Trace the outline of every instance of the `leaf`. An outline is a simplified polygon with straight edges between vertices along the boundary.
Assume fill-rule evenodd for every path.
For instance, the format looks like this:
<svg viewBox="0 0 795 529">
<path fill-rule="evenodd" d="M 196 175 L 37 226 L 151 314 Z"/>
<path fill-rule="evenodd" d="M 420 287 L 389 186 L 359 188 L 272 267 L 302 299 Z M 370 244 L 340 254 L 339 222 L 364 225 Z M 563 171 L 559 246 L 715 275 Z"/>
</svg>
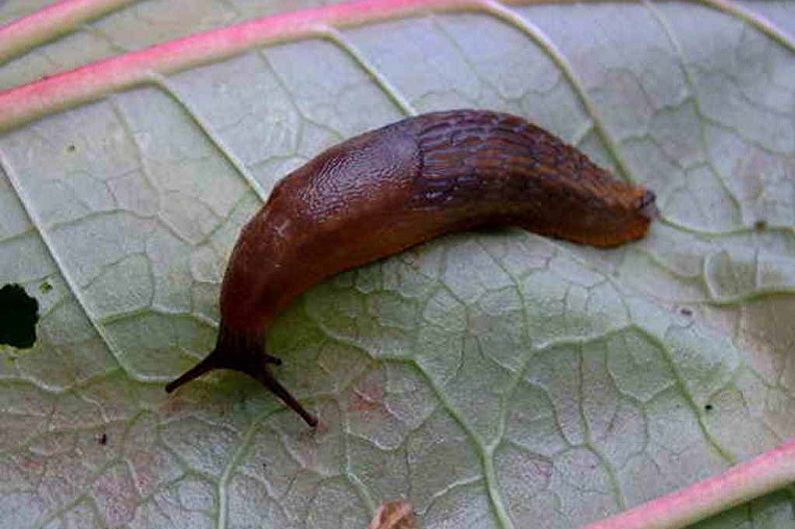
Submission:
<svg viewBox="0 0 795 529">
<path fill-rule="evenodd" d="M 782 29 L 792 28 L 795 14 L 788 3 L 593 3 L 586 5 L 507 5 L 490 2 L 381 0 L 285 15 L 167 44 L 165 48 L 126 52 L 216 26 L 285 10 L 284 3 L 206 2 L 132 3 L 22 54 L 0 68 L 0 84 L 9 87 L 105 57 L 116 58 L 0 94 L 0 284 L 21 283 L 40 304 L 39 340 L 31 351 L 4 350 L 0 369 L 0 527 L 365 527 L 382 502 L 404 497 L 415 507 L 421 527 L 573 527 L 613 514 L 722 471 L 795 436 L 795 297 L 795 153 L 793 41 Z M 271 335 L 272 351 L 286 361 L 278 376 L 321 416 L 325 427 L 311 432 L 253 382 L 230 372 L 207 377 L 167 398 L 162 385 L 208 352 L 214 339 L 219 281 L 238 230 L 280 178 L 324 148 L 346 137 L 417 112 L 459 107 L 489 108 L 524 115 L 585 150 L 594 160 L 657 191 L 663 216 L 643 242 L 605 252 L 546 239 L 518 230 L 447 237 L 326 282 L 307 293 L 279 319 Z M 764 496 L 698 526 L 789 528 L 794 515 L 792 489 Z M 125 44 L 78 52 L 104 30 Z M 0 20 L 16 17 L 14 2 L 0 6 Z"/>
</svg>

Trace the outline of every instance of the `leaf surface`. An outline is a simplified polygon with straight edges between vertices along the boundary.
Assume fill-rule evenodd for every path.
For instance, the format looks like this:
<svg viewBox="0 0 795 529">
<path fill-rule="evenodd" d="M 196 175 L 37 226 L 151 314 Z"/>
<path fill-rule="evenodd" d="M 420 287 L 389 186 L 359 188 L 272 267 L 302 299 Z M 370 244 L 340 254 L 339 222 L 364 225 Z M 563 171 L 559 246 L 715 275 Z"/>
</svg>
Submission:
<svg viewBox="0 0 795 529">
<path fill-rule="evenodd" d="M 481 6 L 378 20 L 249 50 L 241 55 L 151 77 L 152 81 L 25 122 L 0 134 L 0 284 L 21 282 L 40 304 L 39 340 L 31 351 L 4 350 L 0 376 L 0 527 L 183 527 L 364 528 L 382 503 L 403 497 L 413 505 L 422 528 L 570 528 L 612 514 L 711 475 L 795 436 L 795 119 L 795 44 L 785 35 L 795 27 L 795 10 L 786 2 L 746 2 L 742 14 L 692 2 Z M 323 421 L 313 432 L 252 381 L 232 373 L 211 375 L 167 397 L 162 385 L 207 353 L 214 342 L 219 284 L 236 234 L 280 178 L 331 144 L 414 113 L 461 107 L 487 108 L 521 114 L 575 144 L 618 176 L 654 188 L 663 216 L 643 242 L 604 252 L 513 230 L 449 236 L 317 285 L 276 322 L 268 344 L 285 362 L 278 374 Z M 110 13 L 0 66 L 0 85 L 7 88 L 60 70 L 257 15 L 283 12 L 287 3 L 228 2 L 138 2 Z M 704 528 L 791 528 L 795 499 L 791 488 L 756 500 L 698 525 Z M 20 15 L 18 2 L 0 5 L 0 21 Z M 74 44 L 112 34 L 107 48 Z"/>
</svg>

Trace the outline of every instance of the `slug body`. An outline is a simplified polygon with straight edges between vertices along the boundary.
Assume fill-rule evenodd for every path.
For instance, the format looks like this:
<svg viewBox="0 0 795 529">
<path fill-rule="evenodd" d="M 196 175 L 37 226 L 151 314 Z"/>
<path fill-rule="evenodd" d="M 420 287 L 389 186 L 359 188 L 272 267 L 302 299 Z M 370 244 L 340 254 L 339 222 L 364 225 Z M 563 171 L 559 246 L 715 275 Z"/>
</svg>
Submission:
<svg viewBox="0 0 795 529">
<path fill-rule="evenodd" d="M 266 364 L 280 361 L 264 352 L 266 331 L 280 312 L 308 288 L 337 273 L 377 260 L 447 233 L 487 226 L 509 225 L 522 227 L 532 232 L 600 247 L 613 246 L 642 237 L 656 213 L 653 192 L 616 180 L 573 147 L 567 145 L 549 133 L 517 116 L 486 111 L 461 110 L 421 115 L 357 136 L 329 149 L 286 177 L 275 187 L 266 204 L 243 229 L 235 247 L 223 281 L 220 303 L 221 321 L 216 347 L 206 359 L 167 386 L 167 392 L 214 368 L 237 369 L 259 380 L 314 427 L 317 421 L 275 379 Z"/>
</svg>

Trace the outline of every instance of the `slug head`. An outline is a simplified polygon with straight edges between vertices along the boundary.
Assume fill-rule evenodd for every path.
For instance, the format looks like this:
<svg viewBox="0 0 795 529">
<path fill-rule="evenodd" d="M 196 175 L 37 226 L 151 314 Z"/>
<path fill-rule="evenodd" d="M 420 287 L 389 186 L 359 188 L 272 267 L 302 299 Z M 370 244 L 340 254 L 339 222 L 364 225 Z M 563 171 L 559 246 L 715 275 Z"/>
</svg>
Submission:
<svg viewBox="0 0 795 529">
<path fill-rule="evenodd" d="M 184 384 L 215 369 L 229 369 L 244 373 L 258 381 L 299 415 L 309 426 L 314 427 L 318 424 L 317 418 L 306 410 L 292 395 L 287 389 L 282 386 L 270 371 L 268 364 L 281 365 L 281 360 L 264 352 L 264 337 L 250 336 L 243 333 L 237 333 L 226 328 L 222 322 L 216 345 L 209 355 L 196 365 L 164 387 L 169 394 Z"/>
</svg>

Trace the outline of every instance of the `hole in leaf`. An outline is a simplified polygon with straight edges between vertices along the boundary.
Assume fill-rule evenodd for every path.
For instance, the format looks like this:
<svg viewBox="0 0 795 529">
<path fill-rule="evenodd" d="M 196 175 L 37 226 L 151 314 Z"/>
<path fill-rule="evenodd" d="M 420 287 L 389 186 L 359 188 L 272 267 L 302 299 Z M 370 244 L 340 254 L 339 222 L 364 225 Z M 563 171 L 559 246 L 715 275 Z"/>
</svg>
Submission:
<svg viewBox="0 0 795 529">
<path fill-rule="evenodd" d="M 706 404 L 704 407 L 704 408 L 706 411 L 710 411 L 713 410 L 713 405 L 711 404 Z"/>
<path fill-rule="evenodd" d="M 24 349 L 32 347 L 36 340 L 36 324 L 39 318 L 38 313 L 38 301 L 26 293 L 23 287 L 17 284 L 7 284 L 0 289 L 0 344 L 6 344 L 17 348 Z"/>
<path fill-rule="evenodd" d="M 107 444 L 108 438 L 107 434 L 103 432 L 97 439 L 97 441 L 100 445 L 104 445 L 103 446 Z"/>
</svg>

